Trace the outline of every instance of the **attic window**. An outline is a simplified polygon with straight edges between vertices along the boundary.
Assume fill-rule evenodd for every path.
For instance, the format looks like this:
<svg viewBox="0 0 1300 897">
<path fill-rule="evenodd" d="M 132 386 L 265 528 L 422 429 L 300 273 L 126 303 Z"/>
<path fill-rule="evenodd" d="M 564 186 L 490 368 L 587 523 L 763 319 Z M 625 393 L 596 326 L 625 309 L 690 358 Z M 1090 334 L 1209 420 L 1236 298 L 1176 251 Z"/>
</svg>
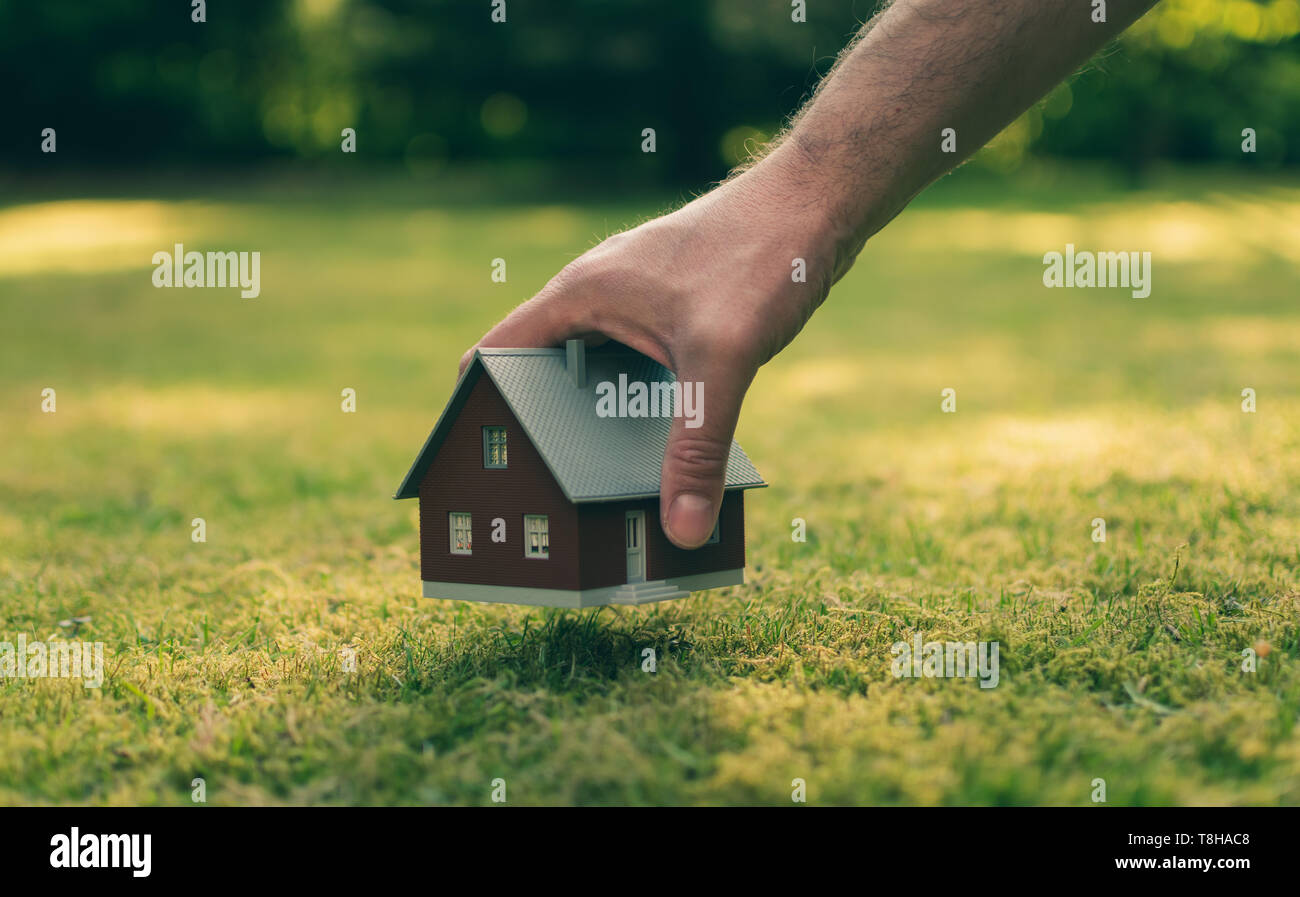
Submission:
<svg viewBox="0 0 1300 897">
<path fill-rule="evenodd" d="M 525 557 L 545 559 L 549 557 L 549 542 L 548 517 L 543 515 L 524 515 L 525 531 Z"/>
<path fill-rule="evenodd" d="M 483 457 L 484 467 L 488 469 L 505 469 L 507 465 L 507 436 L 505 427 L 492 426 L 483 428 Z"/>
<path fill-rule="evenodd" d="M 463 555 L 472 555 L 471 513 L 451 512 L 449 516 L 450 550 L 452 554 Z"/>
</svg>

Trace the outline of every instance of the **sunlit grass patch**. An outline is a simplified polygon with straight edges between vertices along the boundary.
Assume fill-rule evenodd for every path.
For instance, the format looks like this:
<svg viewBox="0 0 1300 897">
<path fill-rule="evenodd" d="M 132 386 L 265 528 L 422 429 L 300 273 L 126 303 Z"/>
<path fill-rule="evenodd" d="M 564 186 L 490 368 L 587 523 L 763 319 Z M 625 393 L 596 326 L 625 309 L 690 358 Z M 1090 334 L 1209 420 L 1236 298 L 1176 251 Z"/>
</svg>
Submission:
<svg viewBox="0 0 1300 897">
<path fill-rule="evenodd" d="M 31 261 L 0 255 L 6 325 L 0 397 L 0 639 L 62 636 L 61 621 L 87 616 L 76 637 L 105 642 L 107 680 L 98 691 L 64 680 L 0 680 L 0 802 L 189 803 L 193 778 L 205 778 L 209 803 L 488 803 L 492 779 L 506 778 L 509 803 L 790 803 L 793 779 L 805 779 L 809 802 L 1090 804 L 1093 778 L 1106 779 L 1109 804 L 1299 802 L 1300 618 L 1300 313 L 1285 235 L 1296 196 L 1272 184 L 1220 199 L 1209 181 L 1180 200 L 1106 191 L 1068 201 L 965 202 L 959 178 L 875 240 L 799 339 L 755 380 L 738 436 L 772 487 L 747 498 L 748 584 L 662 605 L 573 614 L 420 599 L 415 508 L 389 498 L 448 395 L 461 351 L 584 247 L 658 207 L 490 206 L 465 210 L 352 200 L 343 216 L 328 201 L 260 202 L 243 194 L 194 200 L 98 201 L 85 209 L 121 243 L 83 247 L 87 267 L 55 265 L 50 255 L 77 245 L 66 207 L 13 207 L 0 216 L 36 214 Z M 1150 299 L 1042 289 L 1040 255 L 1056 240 L 1100 245 L 1105 237 L 1154 251 L 1155 289 Z M 168 249 L 176 231 L 222 248 L 263 251 L 263 296 L 152 289 L 147 249 Z M 969 680 L 894 679 L 890 646 L 918 631 L 933 639 L 999 641 L 1002 677 L 993 690 Z M 43 388 L 57 389 L 58 412 L 40 413 Z M 509 260 L 506 284 L 489 279 L 495 257 Z M 941 389 L 956 389 L 956 414 L 941 412 Z M 341 410 L 343 388 L 356 389 L 357 413 Z M 1245 387 L 1257 391 L 1257 411 L 1242 412 Z M 191 541 L 194 518 L 205 520 L 207 542 Z M 806 522 L 807 542 L 791 541 L 795 517 Z M 658 671 L 643 673 L 644 650 L 654 649 Z"/>
</svg>

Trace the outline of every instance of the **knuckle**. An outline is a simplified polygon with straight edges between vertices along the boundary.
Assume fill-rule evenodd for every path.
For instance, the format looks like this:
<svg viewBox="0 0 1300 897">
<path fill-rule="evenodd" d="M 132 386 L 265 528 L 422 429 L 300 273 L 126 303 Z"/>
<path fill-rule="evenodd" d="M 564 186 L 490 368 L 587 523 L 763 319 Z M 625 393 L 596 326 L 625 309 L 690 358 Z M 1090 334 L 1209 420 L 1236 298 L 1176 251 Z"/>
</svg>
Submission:
<svg viewBox="0 0 1300 897">
<path fill-rule="evenodd" d="M 693 350 L 699 353 L 727 359 L 732 366 L 757 367 L 756 358 L 760 353 L 764 339 L 762 328 L 754 326 L 746 315 L 717 316 L 690 336 L 689 343 Z"/>
<path fill-rule="evenodd" d="M 564 288 L 571 288 L 582 285 L 593 275 L 593 265 L 589 256 L 583 255 L 571 261 L 561 269 L 552 282 Z"/>
<path fill-rule="evenodd" d="M 620 289 L 646 275 L 647 267 L 638 248 L 639 244 L 628 231 L 611 235 L 596 246 L 574 260 L 561 272 L 561 276 L 574 283 L 581 284 L 594 291 Z"/>
<path fill-rule="evenodd" d="M 592 252 L 602 253 L 617 250 L 621 248 L 625 248 L 631 239 L 630 235 L 628 231 L 611 234 L 603 239 Z"/>
<path fill-rule="evenodd" d="M 544 288 L 535 298 L 542 301 L 553 302 L 578 298 L 591 292 L 598 279 L 598 265 L 586 254 L 571 261 L 550 279 Z"/>
<path fill-rule="evenodd" d="M 724 476 L 729 456 L 730 445 L 710 436 L 686 434 L 670 441 L 666 453 L 666 460 L 677 476 L 684 478 L 686 486 L 707 486 L 711 488 Z"/>
<path fill-rule="evenodd" d="M 616 259 L 588 254 L 580 257 L 569 264 L 561 273 L 566 283 L 575 288 L 597 295 L 607 291 L 620 282 L 623 278 L 621 267 Z"/>
</svg>

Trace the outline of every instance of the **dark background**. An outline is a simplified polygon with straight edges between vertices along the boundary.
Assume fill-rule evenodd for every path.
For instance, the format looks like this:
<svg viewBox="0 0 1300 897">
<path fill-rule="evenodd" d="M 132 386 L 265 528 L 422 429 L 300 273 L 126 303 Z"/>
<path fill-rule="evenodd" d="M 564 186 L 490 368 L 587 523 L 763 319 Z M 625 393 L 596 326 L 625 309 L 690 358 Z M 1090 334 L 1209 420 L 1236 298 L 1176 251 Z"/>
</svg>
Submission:
<svg viewBox="0 0 1300 897">
<path fill-rule="evenodd" d="M 490 0 L 269 0 L 207 3 L 206 23 L 193 23 L 189 0 L 0 3 L 0 80 L 9 87 L 0 165 L 20 173 L 52 164 L 38 149 L 41 128 L 57 128 L 59 166 L 92 169 L 245 166 L 284 160 L 318 160 L 321 165 L 403 166 L 416 175 L 435 175 L 447 165 L 529 163 L 557 175 L 578 169 L 678 189 L 721 177 L 743 154 L 747 140 L 772 134 L 829 68 L 836 54 L 878 4 L 810 2 L 806 23 L 794 23 L 786 0 L 508 0 L 506 24 L 492 23 Z M 995 167 L 1013 171 L 1027 154 L 1112 161 L 1138 176 L 1155 160 L 1211 161 L 1243 166 L 1294 166 L 1300 155 L 1300 5 L 1294 0 L 1167 0 L 1114 47 L 1018 122 L 986 158 Z M 342 128 L 358 130 L 357 156 L 338 153 Z M 1260 149 L 1252 156 L 1240 151 L 1242 127 L 1257 129 Z M 639 154 L 642 128 L 657 129 L 658 152 Z"/>
</svg>

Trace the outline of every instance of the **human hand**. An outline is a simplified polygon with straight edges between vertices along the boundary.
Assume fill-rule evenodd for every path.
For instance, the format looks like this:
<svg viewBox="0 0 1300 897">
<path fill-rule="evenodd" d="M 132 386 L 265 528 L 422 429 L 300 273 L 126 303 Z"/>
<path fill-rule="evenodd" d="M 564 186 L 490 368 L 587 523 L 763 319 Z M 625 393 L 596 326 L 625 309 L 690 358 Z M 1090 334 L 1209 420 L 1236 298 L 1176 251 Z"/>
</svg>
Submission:
<svg viewBox="0 0 1300 897">
<path fill-rule="evenodd" d="M 561 345 L 569 338 L 582 338 L 595 345 L 613 339 L 649 356 L 675 372 L 680 381 L 703 383 L 707 401 L 699 427 L 686 428 L 684 417 L 674 417 L 661 471 L 661 523 L 670 540 L 681 548 L 696 548 L 710 537 L 720 507 L 729 452 L 743 399 L 758 368 L 787 346 L 825 297 L 830 286 L 836 250 L 823 214 L 790 190 L 791 178 L 782 176 L 779 162 L 767 159 L 676 211 L 610 237 L 569 264 L 535 296 L 517 308 L 477 343 L 485 347 L 543 347 Z M 807 279 L 795 280 L 795 259 L 802 259 Z M 472 357 L 473 348 L 460 360 L 462 373 Z"/>
</svg>

